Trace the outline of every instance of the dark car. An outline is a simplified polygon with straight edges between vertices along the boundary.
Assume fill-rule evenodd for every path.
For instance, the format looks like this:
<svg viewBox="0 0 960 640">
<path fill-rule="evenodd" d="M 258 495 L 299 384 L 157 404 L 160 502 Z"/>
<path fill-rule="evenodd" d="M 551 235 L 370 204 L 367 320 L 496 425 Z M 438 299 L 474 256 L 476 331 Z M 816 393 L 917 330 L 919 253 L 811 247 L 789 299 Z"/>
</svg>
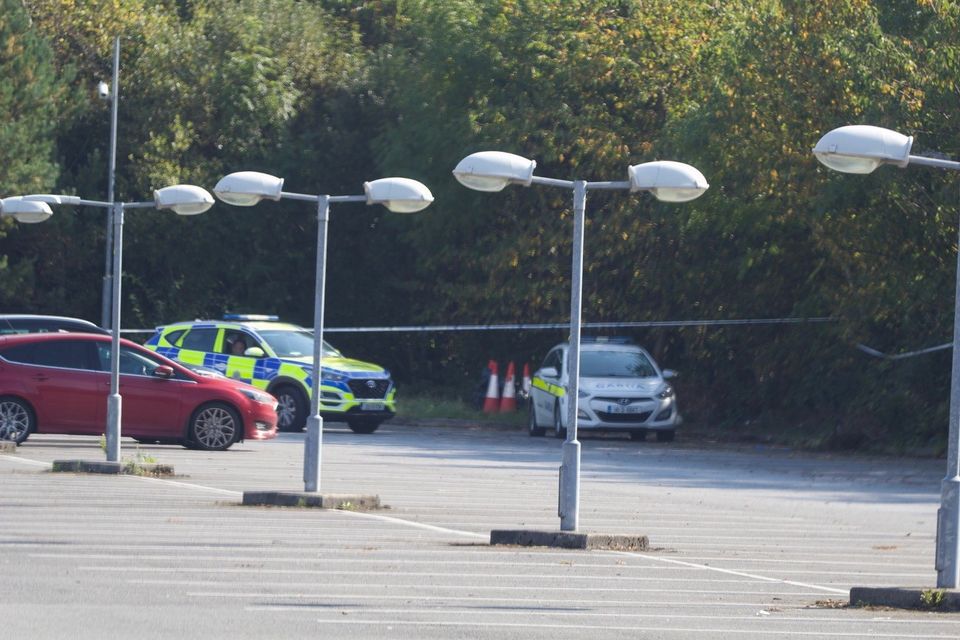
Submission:
<svg viewBox="0 0 960 640">
<path fill-rule="evenodd" d="M 0 335 L 30 333 L 49 333 L 72 332 L 93 333 L 106 335 L 110 332 L 89 321 L 77 318 L 42 315 L 12 314 L 0 314 Z"/>
<path fill-rule="evenodd" d="M 244 438 L 260 440 L 276 437 L 277 401 L 270 395 L 242 382 L 221 377 L 199 374 L 127 340 L 120 341 L 121 434 L 143 442 L 180 443 L 187 447 L 208 450 L 224 450 Z M 48 333 L 0 336 L 0 438 L 21 443 L 32 433 L 99 435 L 105 432 L 107 401 L 111 383 L 110 362 L 112 342 L 109 336 L 77 333 Z"/>
</svg>

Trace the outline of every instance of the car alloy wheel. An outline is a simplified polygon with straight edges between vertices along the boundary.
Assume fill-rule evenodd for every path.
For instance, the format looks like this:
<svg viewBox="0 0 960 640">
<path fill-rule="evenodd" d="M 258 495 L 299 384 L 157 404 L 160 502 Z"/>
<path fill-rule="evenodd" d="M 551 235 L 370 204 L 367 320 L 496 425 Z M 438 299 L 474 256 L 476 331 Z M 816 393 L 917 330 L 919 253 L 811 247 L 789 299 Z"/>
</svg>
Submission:
<svg viewBox="0 0 960 640">
<path fill-rule="evenodd" d="M 302 431 L 305 425 L 308 409 L 306 396 L 298 389 L 291 386 L 281 386 L 274 394 L 278 402 L 277 412 L 278 416 L 278 431 L 291 432 Z"/>
<path fill-rule="evenodd" d="M 12 441 L 19 444 L 26 440 L 33 428 L 33 415 L 28 406 L 18 399 L 14 398 L 0 398 L 0 440 Z"/>
<path fill-rule="evenodd" d="M 238 416 L 230 407 L 220 404 L 212 404 L 202 407 L 196 412 L 191 423 L 191 440 L 197 447 L 207 450 L 224 450 L 230 447 L 237 437 L 240 422 Z"/>
</svg>

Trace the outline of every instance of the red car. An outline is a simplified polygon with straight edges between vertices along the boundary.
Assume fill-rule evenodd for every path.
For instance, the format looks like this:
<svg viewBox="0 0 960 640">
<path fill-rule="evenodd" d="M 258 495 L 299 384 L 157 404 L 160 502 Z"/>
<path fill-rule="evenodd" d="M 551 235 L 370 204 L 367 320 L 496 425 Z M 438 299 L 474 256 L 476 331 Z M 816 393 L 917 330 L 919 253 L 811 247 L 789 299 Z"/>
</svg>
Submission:
<svg viewBox="0 0 960 640">
<path fill-rule="evenodd" d="M 198 373 L 127 340 L 121 340 L 120 355 L 121 434 L 143 442 L 180 443 L 187 447 L 208 450 L 224 450 L 244 438 L 260 440 L 276 437 L 277 403 L 274 397 L 247 384 L 215 374 Z M 107 400 L 110 388 L 110 364 L 111 340 L 110 336 L 78 333 L 48 333 L 0 336 L 0 438 L 22 443 L 31 432 L 82 435 L 99 435 L 105 432 Z"/>
</svg>

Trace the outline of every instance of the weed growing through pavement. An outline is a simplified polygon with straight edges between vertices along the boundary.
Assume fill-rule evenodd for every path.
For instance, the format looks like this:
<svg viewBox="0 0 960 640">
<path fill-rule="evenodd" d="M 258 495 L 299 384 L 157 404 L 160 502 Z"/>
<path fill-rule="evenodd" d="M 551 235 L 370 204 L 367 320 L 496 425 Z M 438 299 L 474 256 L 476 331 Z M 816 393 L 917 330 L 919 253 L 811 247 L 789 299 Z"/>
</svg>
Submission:
<svg viewBox="0 0 960 640">
<path fill-rule="evenodd" d="M 944 590 L 934 589 L 930 589 L 921 591 L 921 602 L 924 608 L 935 609 L 940 607 L 944 604 L 945 594 Z"/>
<path fill-rule="evenodd" d="M 154 471 L 146 468 L 145 465 L 153 465 L 157 462 L 155 457 L 141 452 L 138 445 L 134 458 L 125 460 L 124 465 L 124 473 L 141 476 L 146 475 L 152 475 Z"/>
</svg>

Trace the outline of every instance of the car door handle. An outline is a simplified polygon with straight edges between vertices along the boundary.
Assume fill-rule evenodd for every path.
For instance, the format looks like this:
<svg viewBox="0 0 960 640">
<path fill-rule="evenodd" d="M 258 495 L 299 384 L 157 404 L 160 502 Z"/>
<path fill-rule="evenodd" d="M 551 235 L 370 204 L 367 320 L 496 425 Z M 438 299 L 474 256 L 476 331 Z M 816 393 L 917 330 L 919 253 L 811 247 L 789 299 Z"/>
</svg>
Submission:
<svg viewBox="0 0 960 640">
<path fill-rule="evenodd" d="M 48 380 L 49 376 L 45 374 L 35 374 L 33 377 L 34 380 L 42 382 Z"/>
</svg>

